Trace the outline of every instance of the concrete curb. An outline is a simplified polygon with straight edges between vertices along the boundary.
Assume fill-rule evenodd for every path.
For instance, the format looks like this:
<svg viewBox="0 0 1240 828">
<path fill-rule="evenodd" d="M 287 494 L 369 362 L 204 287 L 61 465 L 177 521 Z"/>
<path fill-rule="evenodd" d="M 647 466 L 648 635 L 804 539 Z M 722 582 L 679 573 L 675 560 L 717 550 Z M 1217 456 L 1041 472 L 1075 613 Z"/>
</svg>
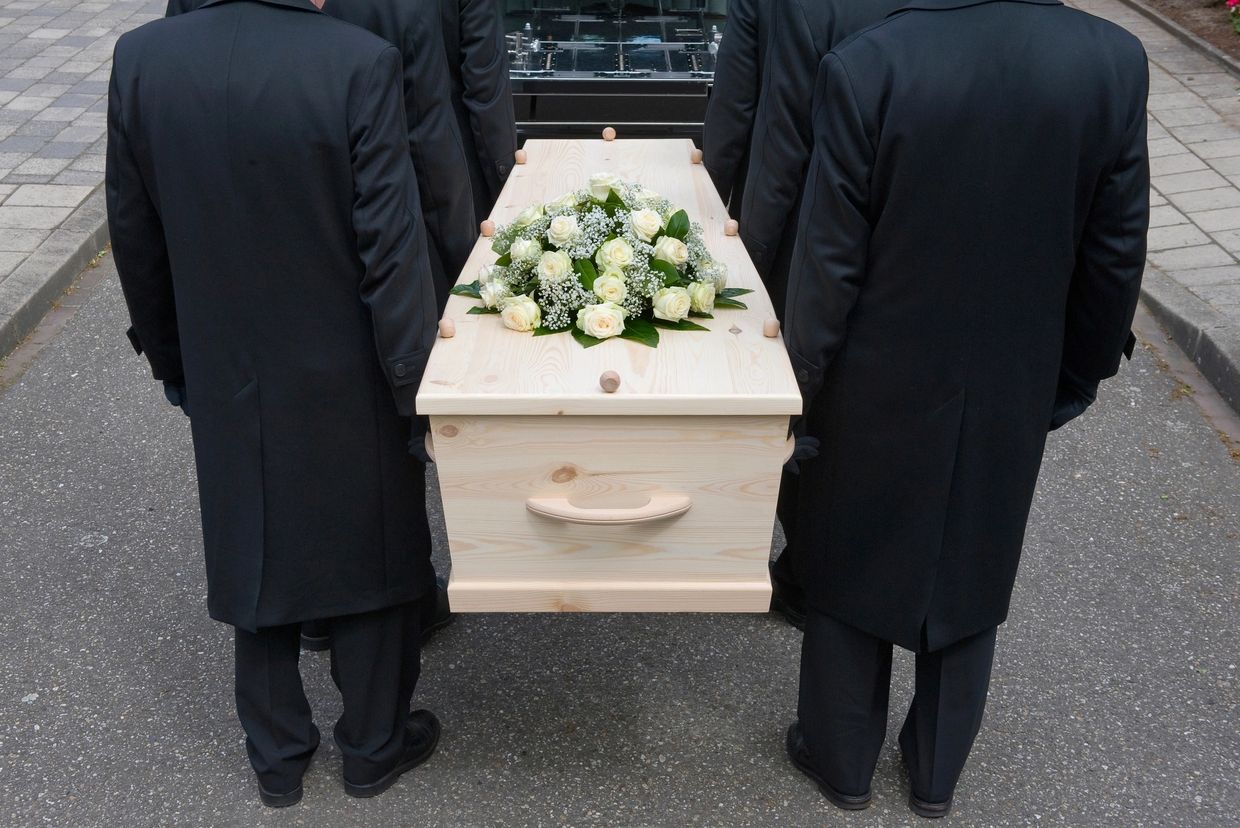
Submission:
<svg viewBox="0 0 1240 828">
<path fill-rule="evenodd" d="M 63 292 L 109 242 L 104 189 L 101 183 L 85 200 L 21 265 L 0 284 L 0 359 L 9 354 L 32 332 Z"/>
<path fill-rule="evenodd" d="M 1240 61 L 1232 57 L 1140 0 L 1118 0 L 1123 4 L 1159 25 L 1185 44 L 1222 64 L 1225 69 L 1234 76 L 1240 79 Z M 1222 17 L 1226 17 L 1224 8 Z"/>
<path fill-rule="evenodd" d="M 1147 265 L 1142 286 L 1142 297 L 1146 305 L 1170 334 L 1175 343 L 1189 356 L 1204 376 L 1233 409 L 1240 413 L 1240 332 L 1212 307 L 1156 268 Z"/>
</svg>

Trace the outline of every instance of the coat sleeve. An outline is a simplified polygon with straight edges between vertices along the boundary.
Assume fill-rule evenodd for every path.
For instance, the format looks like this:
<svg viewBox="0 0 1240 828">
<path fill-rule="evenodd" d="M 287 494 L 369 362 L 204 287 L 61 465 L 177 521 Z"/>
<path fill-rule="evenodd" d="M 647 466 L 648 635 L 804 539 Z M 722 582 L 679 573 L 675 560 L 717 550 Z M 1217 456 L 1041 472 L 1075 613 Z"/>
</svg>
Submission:
<svg viewBox="0 0 1240 828">
<path fill-rule="evenodd" d="M 1146 105 L 1149 78 L 1144 73 L 1119 155 L 1096 190 L 1078 250 L 1066 308 L 1065 335 L 1061 371 L 1083 382 L 1097 383 L 1116 374 L 1129 339 L 1145 265 L 1149 209 L 1149 166 Z"/>
<path fill-rule="evenodd" d="M 373 67 L 360 103 L 350 122 L 350 140 L 354 187 L 352 219 L 364 272 L 360 285 L 360 297 L 370 310 L 378 355 L 392 389 L 400 415 L 413 415 L 416 395 L 433 340 L 436 308 L 433 280 L 427 257 L 425 230 L 420 212 L 417 183 L 410 158 L 401 89 L 402 62 L 400 53 L 393 46 L 382 51 Z"/>
<path fill-rule="evenodd" d="M 820 389 L 828 365 L 845 340 L 849 315 L 857 300 L 866 275 L 869 242 L 872 233 L 870 180 L 875 158 L 874 143 L 863 120 L 846 68 L 836 55 L 828 54 L 820 67 L 813 109 L 814 147 L 791 267 L 786 312 L 786 339 L 806 411 Z"/>
<path fill-rule="evenodd" d="M 462 77 L 464 89 L 464 105 L 468 109 L 475 142 L 491 200 L 497 199 L 513 165 L 517 142 L 515 116 L 507 56 L 507 48 L 499 3 L 495 0 L 461 0 L 460 31 Z"/>
<path fill-rule="evenodd" d="M 156 380 L 180 382 L 184 374 L 172 277 L 162 221 L 142 175 L 126 130 L 124 108 L 115 62 L 109 90 L 108 129 L 105 181 L 109 231 L 120 282 L 132 323 L 128 336 L 136 351 L 146 354 Z"/>
<path fill-rule="evenodd" d="M 169 0 L 166 9 L 165 16 L 170 17 L 192 11 L 205 4 L 206 0 Z"/>
<path fill-rule="evenodd" d="M 445 267 L 449 282 L 453 282 L 470 254 L 477 237 L 472 188 L 461 185 L 460 177 L 467 166 L 466 153 L 451 98 L 451 83 L 442 41 L 436 31 L 417 38 L 408 48 L 414 50 L 412 59 L 405 61 L 403 72 L 409 148 L 418 182 L 425 223 L 430 239 Z M 451 284 L 438 286 L 442 300 Z"/>
<path fill-rule="evenodd" d="M 749 148 L 759 91 L 758 40 L 758 23 L 755 0 L 734 0 L 729 11 L 727 27 L 719 48 L 713 85 L 705 116 L 703 136 L 704 164 L 725 205 L 729 202 L 737 183 L 737 177 L 743 172 L 740 167 Z"/>
<path fill-rule="evenodd" d="M 814 97 L 814 73 L 804 68 L 819 66 L 824 52 L 818 49 L 801 3 L 787 0 L 772 4 L 770 40 L 780 47 L 768 49 L 754 128 L 744 211 L 741 221 L 742 237 L 755 256 L 758 272 L 768 275 L 774 254 L 788 227 L 796 221 L 796 204 L 801 194 L 813 148 L 813 132 L 805 104 Z"/>
</svg>

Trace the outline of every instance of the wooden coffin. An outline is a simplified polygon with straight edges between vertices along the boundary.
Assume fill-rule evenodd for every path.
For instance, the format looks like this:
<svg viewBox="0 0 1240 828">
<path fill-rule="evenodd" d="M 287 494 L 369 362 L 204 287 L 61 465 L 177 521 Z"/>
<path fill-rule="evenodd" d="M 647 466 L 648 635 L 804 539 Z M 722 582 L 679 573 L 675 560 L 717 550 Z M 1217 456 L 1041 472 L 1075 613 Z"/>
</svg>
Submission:
<svg viewBox="0 0 1240 828">
<path fill-rule="evenodd" d="M 739 238 L 727 234 L 727 213 L 689 140 L 531 140 L 525 147 L 527 163 L 516 166 L 491 217 L 502 225 L 526 207 L 583 187 L 591 174 L 605 171 L 661 192 L 702 225 L 712 255 L 730 266 L 729 285 L 755 290 L 743 298 L 749 310 L 717 310 L 707 332 L 664 332 L 658 349 L 618 339 L 585 350 L 568 335 L 535 337 L 506 330 L 497 315 L 469 315 L 477 300 L 453 296 L 447 307 L 445 331 L 434 348 L 418 397 L 418 412 L 429 416 L 452 561 L 449 591 L 452 608 L 459 612 L 643 611 L 766 612 L 771 594 L 767 566 L 790 415 L 800 414 L 801 401 L 782 339 L 767 326 L 776 315 Z M 487 238 L 481 238 L 461 277 L 462 283 L 473 282 L 482 266 L 496 261 Z M 608 394 L 599 380 L 607 371 L 619 375 L 619 388 Z"/>
</svg>

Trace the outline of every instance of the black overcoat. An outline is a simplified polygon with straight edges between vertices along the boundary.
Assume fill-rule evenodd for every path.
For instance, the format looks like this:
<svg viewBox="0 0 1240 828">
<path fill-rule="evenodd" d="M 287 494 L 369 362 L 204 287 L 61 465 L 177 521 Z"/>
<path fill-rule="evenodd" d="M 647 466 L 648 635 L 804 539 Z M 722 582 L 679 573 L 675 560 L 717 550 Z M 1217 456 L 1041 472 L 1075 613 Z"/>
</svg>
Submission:
<svg viewBox="0 0 1240 828">
<path fill-rule="evenodd" d="M 109 100 L 106 188 L 112 243 L 134 330 L 158 380 L 183 378 L 187 386 L 200 495 L 211 617 L 247 629 L 367 611 L 416 599 L 433 585 L 422 466 L 406 452 L 415 394 L 434 334 L 435 300 L 400 94 L 401 60 L 398 50 L 370 33 L 322 14 L 307 0 L 214 0 L 192 14 L 152 22 L 122 36 L 116 46 Z"/>
<path fill-rule="evenodd" d="M 849 36 L 878 21 L 892 11 L 903 6 L 906 0 L 780 0 L 763 4 L 760 24 L 766 37 L 778 48 L 763 49 L 758 102 L 753 117 L 752 134 L 740 215 L 741 236 L 779 315 L 783 313 L 787 292 L 788 270 L 796 237 L 796 230 L 806 174 L 812 153 L 812 110 L 816 70 L 826 53 Z"/>
<path fill-rule="evenodd" d="M 799 535 L 807 556 L 809 601 L 830 616 L 901 646 L 938 648 L 1005 621 L 1061 369 L 1092 383 L 1116 374 L 1138 297 L 1145 258 L 1149 180 L 1146 135 L 1147 63 L 1140 41 L 1120 27 L 1051 0 L 918 0 L 839 47 L 822 62 L 814 105 L 815 145 L 791 275 L 785 335 L 809 410 L 808 430 L 822 440 L 820 457 L 803 465 Z"/>
<path fill-rule="evenodd" d="M 478 230 L 471 187 L 466 186 L 468 161 L 452 98 L 451 82 L 437 0 L 327 0 L 322 11 L 375 33 L 401 50 L 403 65 L 403 86 L 409 149 L 418 180 L 422 211 L 428 235 L 428 251 L 436 282 L 440 309 L 446 304 L 447 298 L 476 242 Z M 201 8 L 208 0 L 168 0 L 167 17 Z"/>
<path fill-rule="evenodd" d="M 507 46 L 500 0 L 440 0 L 446 51 L 451 78 L 453 100 L 466 150 L 473 193 L 476 221 L 480 222 L 488 217 L 511 170 L 517 145 L 517 139 Z"/>
<path fill-rule="evenodd" d="M 732 0 L 728 6 L 727 25 L 719 49 L 713 83 L 703 125 L 703 162 L 720 196 L 734 218 L 740 218 L 753 124 L 756 111 L 766 44 L 764 39 L 765 29 L 760 26 L 770 0 Z"/>
</svg>

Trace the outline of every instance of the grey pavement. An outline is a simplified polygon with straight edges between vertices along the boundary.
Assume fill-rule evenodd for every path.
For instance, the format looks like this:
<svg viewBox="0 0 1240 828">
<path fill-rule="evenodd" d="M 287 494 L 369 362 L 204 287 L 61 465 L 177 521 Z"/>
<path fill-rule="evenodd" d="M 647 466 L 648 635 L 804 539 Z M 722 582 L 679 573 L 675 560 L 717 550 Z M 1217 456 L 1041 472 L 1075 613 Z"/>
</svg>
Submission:
<svg viewBox="0 0 1240 828">
<path fill-rule="evenodd" d="M 831 808 L 782 755 L 783 730 L 795 714 L 800 634 L 774 617 L 746 615 L 485 615 L 462 617 L 427 648 L 416 702 L 440 713 L 446 732 L 438 755 L 377 800 L 350 800 L 339 787 L 340 757 L 326 739 L 307 778 L 305 801 L 285 812 L 259 807 L 232 706 L 230 629 L 207 619 L 200 531 L 187 420 L 170 406 L 123 338 L 127 315 L 109 261 L 103 282 L 78 294 L 82 309 L 0 398 L 0 816 L 3 826 L 677 826 L 914 826 L 892 738 L 880 759 L 871 811 L 847 816 Z M 1231 826 L 1240 804 L 1240 469 L 1183 386 L 1141 348 L 1087 416 L 1052 436 L 1034 508 L 1011 620 L 1003 627 L 986 721 L 948 824 L 966 826 Z M 328 727 L 341 710 L 323 655 L 307 655 L 302 669 L 320 728 Z M 910 657 L 899 652 L 893 698 L 892 737 L 910 695 Z"/>
</svg>

